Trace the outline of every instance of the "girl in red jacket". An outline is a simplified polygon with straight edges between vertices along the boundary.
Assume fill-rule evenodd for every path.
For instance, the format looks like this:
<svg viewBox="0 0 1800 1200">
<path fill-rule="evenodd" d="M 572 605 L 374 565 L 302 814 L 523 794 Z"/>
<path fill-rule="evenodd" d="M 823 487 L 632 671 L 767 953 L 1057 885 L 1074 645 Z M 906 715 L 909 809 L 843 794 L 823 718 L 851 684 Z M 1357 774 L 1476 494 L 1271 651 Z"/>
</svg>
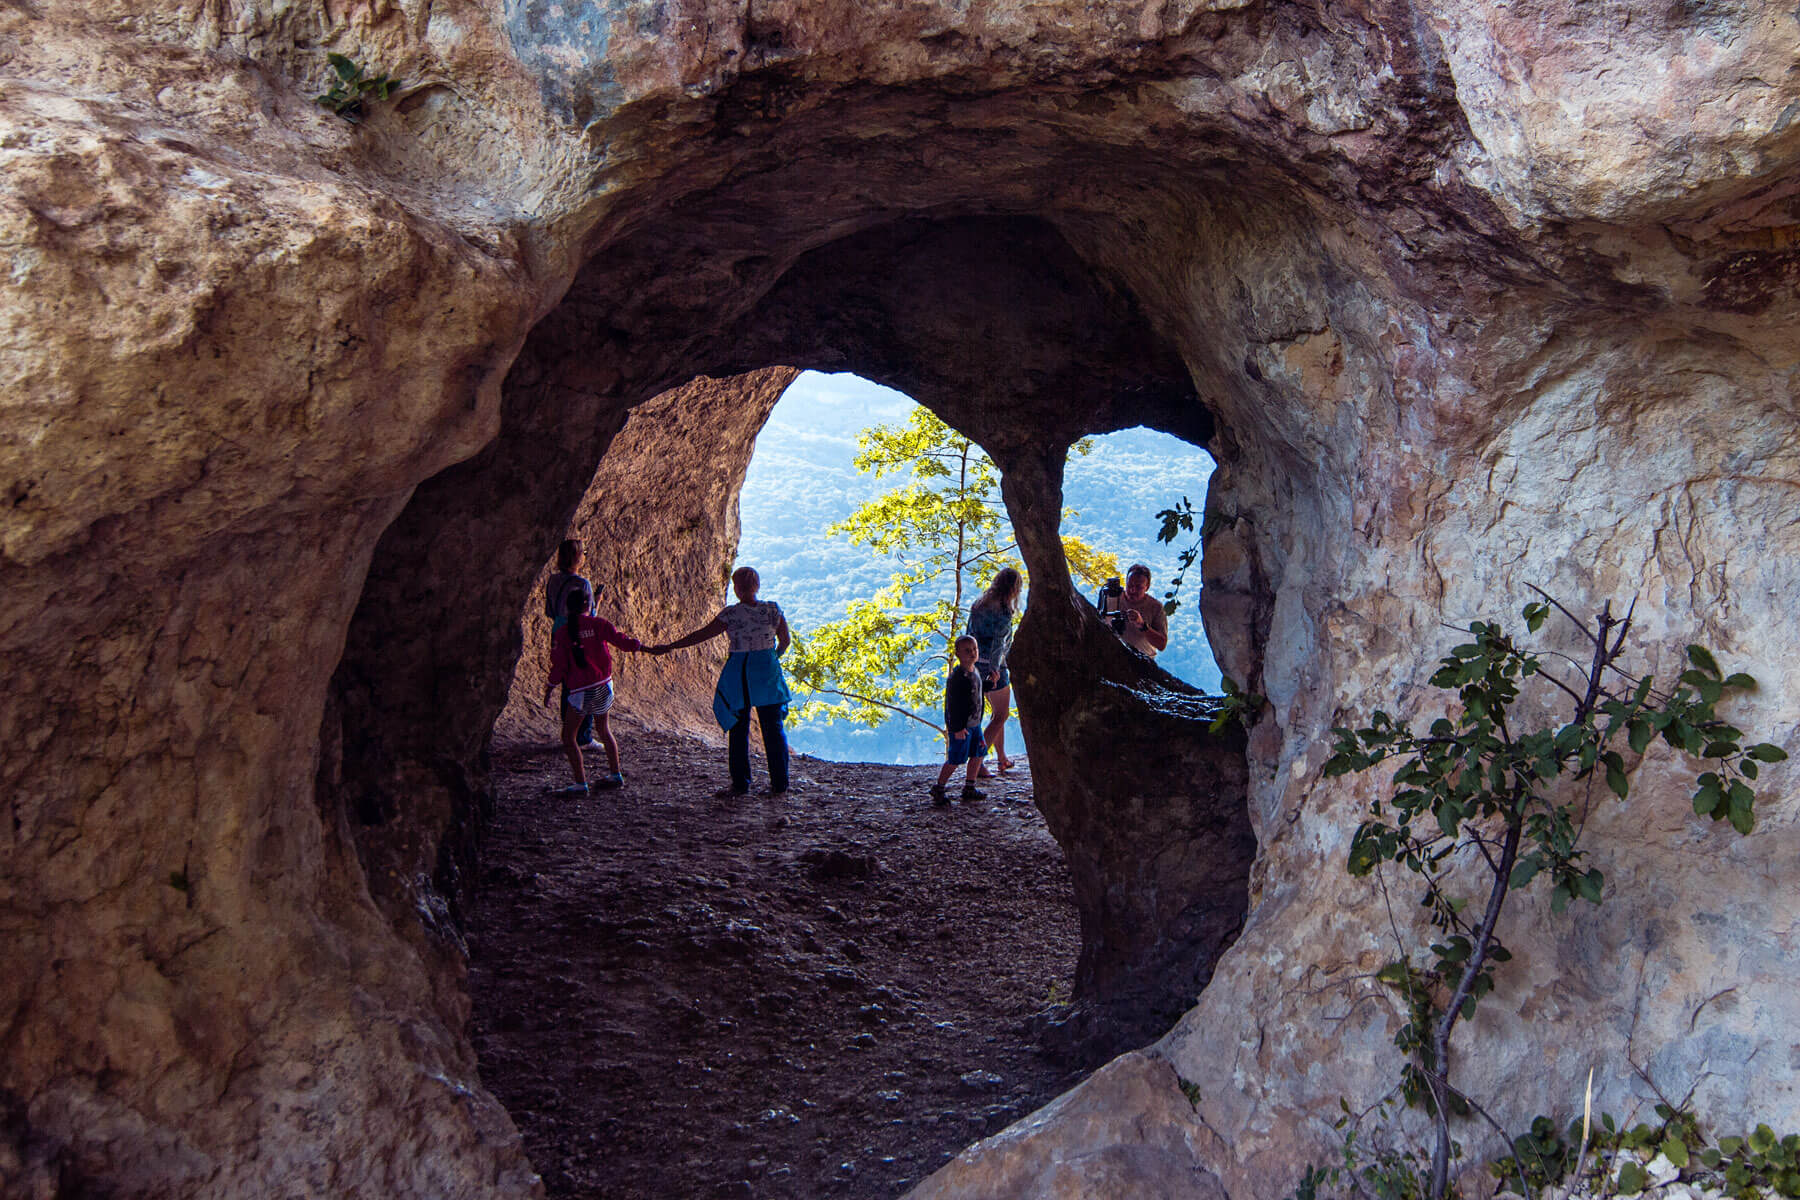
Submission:
<svg viewBox="0 0 1800 1200">
<path fill-rule="evenodd" d="M 588 794 L 582 751 L 575 737 L 585 718 L 593 717 L 595 734 L 606 755 L 610 773 L 593 780 L 597 788 L 617 788 L 624 782 L 617 747 L 606 718 L 614 699 L 610 644 L 631 652 L 646 649 L 639 640 L 620 632 L 608 620 L 587 614 L 589 599 L 581 589 L 572 589 L 566 597 L 567 621 L 552 634 L 551 668 L 543 699 L 547 705 L 559 685 L 567 683 L 567 699 L 561 713 L 562 743 L 575 777 L 573 784 L 558 790 L 558 795 L 581 796 Z"/>
</svg>

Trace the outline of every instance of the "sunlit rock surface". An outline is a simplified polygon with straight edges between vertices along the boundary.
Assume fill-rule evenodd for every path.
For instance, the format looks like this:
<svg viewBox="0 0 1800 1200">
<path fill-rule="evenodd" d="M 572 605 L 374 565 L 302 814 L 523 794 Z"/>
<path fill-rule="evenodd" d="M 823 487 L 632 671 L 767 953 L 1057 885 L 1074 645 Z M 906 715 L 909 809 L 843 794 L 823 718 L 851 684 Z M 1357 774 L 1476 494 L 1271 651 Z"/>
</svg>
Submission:
<svg viewBox="0 0 1800 1200">
<path fill-rule="evenodd" d="M 584 560 L 579 570 L 599 587 L 595 611 L 646 642 L 671 641 L 703 622 L 725 602 L 738 540 L 737 498 L 750 462 L 755 434 L 798 371 L 778 366 L 724 381 L 702 377 L 636 408 L 603 459 L 568 531 L 583 544 Z M 614 655 L 618 717 L 719 739 L 711 702 L 727 646 L 717 640 L 673 656 Z M 559 734 L 557 710 L 542 704 L 552 624 L 543 610 L 544 583 L 555 566 L 553 559 L 540 572 L 521 620 L 524 647 L 497 730 L 510 736 L 554 740 Z"/>
<path fill-rule="evenodd" d="M 37 4 L 0 13 L 0 675 L 0 839 L 1 1162 L 26 1185 L 147 1196 L 529 1196 L 538 1187 L 467 1046 L 457 929 L 484 808 L 480 750 L 506 700 L 532 586 L 601 471 L 657 468 L 610 455 L 634 408 L 695 378 L 775 365 L 849 368 L 911 391 L 1007 461 L 1014 520 L 1041 528 L 1061 501 L 1050 463 L 1077 434 L 1141 422 L 1206 439 L 1216 458 L 1203 605 L 1224 671 L 1270 699 L 1246 748 L 1247 823 L 1256 843 L 1243 929 L 1192 1010 L 1150 1054 L 1196 1085 L 1194 1117 L 1217 1137 L 1160 1139 L 1150 1171 L 1191 1169 L 1235 1197 L 1280 1197 L 1329 1148 L 1339 1095 L 1367 1104 L 1396 1077 L 1395 1010 L 1366 977 L 1397 950 L 1381 893 L 1339 869 L 1372 780 L 1321 782 L 1329 726 L 1378 706 L 1416 716 L 1442 702 L 1423 685 L 1454 621 L 1514 611 L 1537 582 L 1581 610 L 1636 596 L 1642 667 L 1672 674 L 1692 639 L 1763 680 L 1739 723 L 1797 748 L 1795 322 L 1800 274 L 1800 21 L 1779 5 L 1177 2 L 667 3 Z M 1636 771 L 1632 808 L 1597 804 L 1587 826 L 1610 897 L 1549 927 L 1523 895 L 1504 934 L 1518 957 L 1470 1030 L 1460 1078 L 1504 1122 L 1571 1107 L 1590 1066 L 1604 1107 L 1624 1109 L 1650 1078 L 1724 1124 L 1800 1125 L 1793 1040 L 1795 832 L 1786 774 L 1771 771 L 1758 835 L 1743 840 L 1691 820 L 1673 762 L 1655 753 Z M 1138 1161 L 1143 1129 L 1103 1075 L 1030 1130 L 1056 1161 Z M 407 83 L 355 125 L 317 107 L 328 48 Z M 1055 1194 L 1039 1159 L 989 1157 L 991 1182 L 932 1194 Z M 740 447 L 766 411 L 747 398 L 717 418 Z M 1028 565 L 1056 569 L 1049 539 L 1032 534 Z M 700 540 L 729 541 L 728 503 Z M 1422 939 L 1400 903 L 1399 940 Z"/>
</svg>

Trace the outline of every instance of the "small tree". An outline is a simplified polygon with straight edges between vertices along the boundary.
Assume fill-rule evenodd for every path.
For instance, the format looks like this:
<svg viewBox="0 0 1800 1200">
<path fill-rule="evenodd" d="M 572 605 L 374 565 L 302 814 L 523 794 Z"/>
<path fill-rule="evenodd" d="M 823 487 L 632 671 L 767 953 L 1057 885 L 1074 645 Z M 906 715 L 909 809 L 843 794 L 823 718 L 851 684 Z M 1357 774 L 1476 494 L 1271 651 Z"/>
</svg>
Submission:
<svg viewBox="0 0 1800 1200">
<path fill-rule="evenodd" d="M 898 475 L 911 480 L 865 503 L 826 531 L 896 560 L 899 569 L 874 597 L 852 601 L 844 618 L 797 637 L 786 668 L 790 681 L 808 697 L 799 713 L 875 725 L 899 716 L 937 730 L 944 664 L 976 593 L 975 576 L 980 569 L 1020 564 L 1000 493 L 1000 471 L 978 446 L 920 406 L 901 426 L 875 425 L 859 433 L 855 468 L 879 480 Z M 1096 584 L 1119 571 L 1116 558 L 1070 537 L 1063 542 L 1076 578 Z M 1085 440 L 1074 448 L 1085 455 L 1089 447 Z"/>
<path fill-rule="evenodd" d="M 1573 899 L 1601 902 L 1605 881 L 1599 869 L 1584 866 L 1580 843 L 1596 777 L 1622 802 L 1631 794 L 1624 751 L 1641 756 L 1657 737 L 1682 754 L 1714 764 L 1696 776 L 1692 810 L 1747 835 L 1753 829 L 1757 764 L 1784 760 L 1785 752 L 1768 743 L 1745 746 L 1743 732 L 1718 715 L 1715 706 L 1730 693 L 1756 686 L 1747 673 L 1724 674 L 1706 648 L 1688 646 L 1689 665 L 1672 689 L 1659 688 L 1651 676 L 1631 676 L 1618 666 L 1633 617 L 1615 618 L 1608 603 L 1589 626 L 1539 590 L 1546 603 L 1527 604 L 1521 615 L 1535 633 L 1555 608 L 1583 632 L 1585 660 L 1562 655 L 1557 669 L 1516 645 L 1496 624 L 1478 621 L 1466 627 L 1473 640 L 1454 647 L 1431 679 L 1434 686 L 1457 691 L 1461 709 L 1417 733 L 1380 710 L 1363 729 L 1337 728 L 1335 752 L 1324 766 L 1328 777 L 1366 770 L 1393 757 L 1400 760 L 1390 797 L 1373 801 L 1351 844 L 1348 870 L 1364 877 L 1387 863 L 1400 863 L 1423 880 L 1429 922 L 1441 935 L 1422 964 L 1404 956 L 1376 976 L 1405 993 L 1410 1017 L 1395 1040 L 1411 1057 L 1401 1082 L 1407 1100 L 1428 1107 L 1436 1131 L 1427 1192 L 1435 1200 L 1446 1195 L 1451 1147 L 1448 1118 L 1471 1104 L 1452 1084 L 1451 1036 L 1494 986 L 1493 968 L 1511 958 L 1495 933 L 1508 896 L 1541 878 L 1549 881 L 1552 912 L 1561 913 Z M 1557 727 L 1517 729 L 1513 709 L 1528 681 L 1538 681 L 1563 707 L 1564 721 Z M 1475 895 L 1459 894 L 1457 883 L 1470 875 L 1483 882 Z M 1586 787 L 1555 787 L 1565 775 Z"/>
</svg>

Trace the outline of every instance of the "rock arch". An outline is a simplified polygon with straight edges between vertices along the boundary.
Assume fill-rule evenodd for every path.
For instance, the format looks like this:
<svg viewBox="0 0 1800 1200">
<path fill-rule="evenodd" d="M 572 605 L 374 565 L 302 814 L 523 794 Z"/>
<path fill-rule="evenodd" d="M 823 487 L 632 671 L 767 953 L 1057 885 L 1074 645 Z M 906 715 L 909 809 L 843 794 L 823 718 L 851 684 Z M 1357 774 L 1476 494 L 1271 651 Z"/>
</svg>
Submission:
<svg viewBox="0 0 1800 1200">
<path fill-rule="evenodd" d="M 371 878 L 395 880 L 394 916 L 418 908 L 420 881 L 454 896 L 473 845 L 439 839 L 477 825 L 478 794 L 445 750 L 457 727 L 443 712 L 447 698 L 460 695 L 474 749 L 505 702 L 518 651 L 519 599 L 561 532 L 623 420 L 619 396 L 581 386 L 596 364 L 594 314 L 618 312 L 608 272 L 594 272 L 536 329 L 507 387 L 501 437 L 484 452 L 422 485 L 379 545 L 351 632 L 324 741 L 346 749 L 320 802 L 361 816 L 362 844 L 398 858 L 371 866 Z M 987 445 L 1003 468 L 1025 559 L 1039 580 L 1066 579 L 1056 527 L 1062 508 L 1060 462 L 1073 440 L 1088 433 L 1148 421 L 1208 441 L 1213 427 L 1177 355 L 1151 331 L 1127 294 L 1097 278 L 1053 227 L 1037 219 L 971 217 L 897 222 L 851 235 L 805 254 L 741 318 L 703 341 L 688 334 L 690 364 L 716 374 L 770 362 L 851 369 L 909 392 Z M 1129 719 L 1139 738 L 1115 726 L 1132 707 L 1079 720 L 1108 678 L 1130 685 L 1146 674 L 1131 658 L 1086 636 L 1068 587 L 1052 581 L 1037 593 L 1070 619 L 1021 638 L 1021 662 L 1036 676 L 1020 715 L 1041 748 L 1040 769 L 1039 797 L 1075 863 L 1087 945 L 1075 992 L 1114 1028 L 1109 1044 L 1155 1036 L 1193 999 L 1241 919 L 1252 843 L 1245 814 L 1241 738 L 1211 738 L 1192 699 L 1155 719 L 1147 707 Z M 621 516 L 603 523 L 627 588 L 651 560 L 665 561 L 670 587 L 634 611 L 667 635 L 703 620 L 733 546 L 722 534 L 756 433 L 792 369 L 720 384 L 693 384 L 662 394 L 636 417 L 629 462 L 602 475 Z M 1218 826 L 1189 859 L 1155 855 L 1173 830 L 1144 816 L 1145 800 L 1179 825 Z M 649 679 L 675 688 L 679 712 L 707 711 L 710 678 L 664 679 L 653 664 Z M 467 581 L 472 561 L 510 568 Z M 1130 820 L 1110 819 L 1118 805 L 1136 805 Z M 1165 676 L 1158 687 L 1192 694 Z M 704 446 L 717 463 L 693 461 Z"/>
<path fill-rule="evenodd" d="M 630 409 L 699 374 L 867 358 L 930 331 L 848 302 L 825 311 L 797 284 L 919 254 L 924 243 L 999 223 L 1042 271 L 1079 261 L 1097 311 L 1137 311 L 1144 391 L 1078 408 L 1083 364 L 1118 361 L 1131 342 L 1076 340 L 1065 366 L 956 414 L 1003 462 L 1021 529 L 1054 492 L 1059 441 L 1097 420 L 1194 420 L 1189 387 L 1216 423 L 1207 613 L 1228 672 L 1260 683 L 1271 704 L 1245 745 L 1254 862 L 1244 931 L 1159 1057 L 1202 1086 L 1198 1115 L 1157 1153 L 1246 1197 L 1282 1194 L 1325 1133 L 1314 1114 L 1387 1078 L 1391 1014 L 1358 1000 L 1354 977 L 1382 953 L 1371 892 L 1334 872 L 1367 784 L 1320 781 L 1321 735 L 1341 711 L 1422 706 L 1439 616 L 1486 615 L 1529 580 L 1581 599 L 1637 591 L 1652 666 L 1697 634 L 1764 679 L 1744 721 L 1792 737 L 1793 449 L 1797 25 L 1776 11 L 1657 6 L 1578 13 L 1553 36 L 1511 10 L 1395 0 L 1343 11 L 1278 0 L 1125 6 L 773 4 L 366 6 L 337 13 L 270 4 L 181 6 L 158 16 L 51 1 L 0 17 L 9 387 L 0 414 L 0 652 L 7 856 L 0 878 L 0 1079 L 20 1171 L 149 1196 L 344 1193 L 526 1195 L 533 1186 L 508 1123 L 474 1078 L 454 950 L 455 832 L 479 824 L 479 749 L 516 647 L 502 628 Z M 1618 902 L 1559 936 L 1530 936 L 1471 1084 L 1509 1121 L 1552 1106 L 1589 1064 L 1648 1046 L 1665 1076 L 1713 1071 L 1697 1095 L 1712 1114 L 1791 1123 L 1799 1109 L 1786 1044 L 1789 811 L 1775 800 L 1761 837 L 1729 843 L 1679 821 L 1680 799 L 1653 760 L 1637 789 L 1668 821 L 1595 813 Z M 423 82 L 355 128 L 312 104 L 320 45 Z M 1136 1136 L 1097 1090 L 1071 1136 L 1099 1156 Z M 424 590 L 457 576 L 466 600 L 431 637 L 404 621 Z M 470 578 L 482 552 L 531 528 L 534 552 Z M 1069 611 L 1045 604 L 1033 617 L 1044 672 Z M 1697 1008 L 1702 979 L 1734 977 L 1738 1006 Z M 535 437 L 567 450 L 548 464 L 528 453 Z"/>
</svg>

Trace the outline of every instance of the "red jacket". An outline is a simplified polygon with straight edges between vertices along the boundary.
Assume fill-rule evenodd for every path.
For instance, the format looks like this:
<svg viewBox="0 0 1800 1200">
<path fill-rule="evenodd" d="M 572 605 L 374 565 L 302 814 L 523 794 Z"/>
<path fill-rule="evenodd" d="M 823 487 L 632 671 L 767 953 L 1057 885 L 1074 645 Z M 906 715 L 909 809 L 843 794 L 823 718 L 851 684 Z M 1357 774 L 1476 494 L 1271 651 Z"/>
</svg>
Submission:
<svg viewBox="0 0 1800 1200">
<path fill-rule="evenodd" d="M 583 615 L 572 619 L 552 635 L 550 685 L 565 684 L 570 692 L 578 692 L 607 681 L 612 677 L 612 661 L 608 643 L 629 651 L 641 651 L 644 645 L 637 639 L 621 633 L 606 619 L 590 615 Z M 571 650 L 570 631 L 571 627 L 579 627 L 580 643 L 588 664 L 585 668 L 575 661 Z"/>
</svg>

